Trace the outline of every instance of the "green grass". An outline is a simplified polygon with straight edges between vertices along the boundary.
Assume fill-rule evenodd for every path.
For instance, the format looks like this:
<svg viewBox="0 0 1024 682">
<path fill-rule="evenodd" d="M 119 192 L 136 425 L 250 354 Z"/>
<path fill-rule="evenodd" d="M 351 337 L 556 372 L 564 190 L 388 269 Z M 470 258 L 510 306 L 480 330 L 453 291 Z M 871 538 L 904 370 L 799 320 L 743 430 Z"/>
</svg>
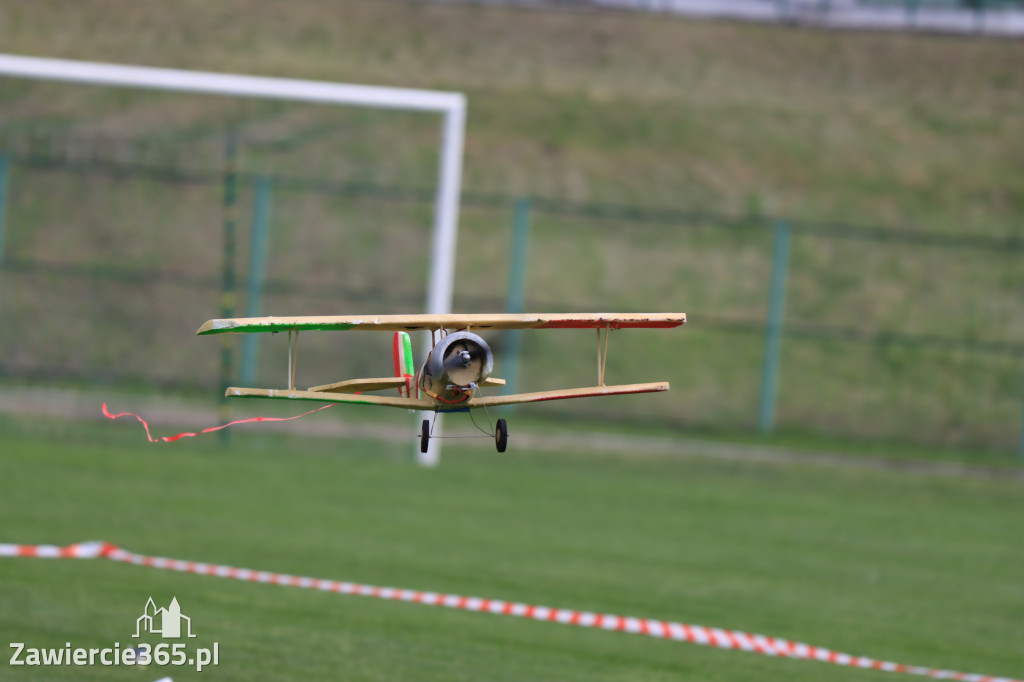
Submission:
<svg viewBox="0 0 1024 682">
<path fill-rule="evenodd" d="M 467 188 L 675 205 L 683 198 L 706 208 L 743 210 L 753 198 L 775 212 L 806 217 L 851 217 L 870 222 L 920 222 L 923 227 L 959 228 L 969 219 L 973 231 L 1005 231 L 1017 223 L 1024 200 L 1010 140 L 1022 134 L 1020 41 L 879 33 L 842 33 L 720 22 L 704 22 L 653 15 L 393 2 L 296 0 L 284 8 L 251 0 L 165 5 L 108 0 L 70 7 L 58 0 L 17 0 L 6 4 L 0 34 L 9 52 L 168 66 L 466 91 L 470 99 Z M 51 99 L 18 97 L 11 105 L 11 124 L 45 113 L 98 130 L 163 130 L 161 119 L 182 128 L 201 114 L 197 106 L 139 107 L 138 116 L 119 114 L 117 127 L 75 111 L 83 96 L 66 95 Z M 100 99 L 90 110 L 118 111 Z M 432 144 L 435 130 L 424 128 L 421 136 Z M 316 147 L 303 150 L 306 165 L 317 152 Z"/>
<path fill-rule="evenodd" d="M 1024 597 L 1020 585 L 1022 506 L 1020 482 L 944 479 L 893 473 L 577 452 L 554 455 L 514 450 L 499 458 L 485 444 L 451 445 L 440 470 L 422 470 L 407 462 L 408 445 L 235 433 L 231 449 L 220 449 L 214 437 L 165 446 L 138 444 L 138 430 L 117 424 L 85 428 L 69 424 L 43 435 L 7 424 L 0 467 L 0 514 L 5 542 L 62 544 L 89 539 L 104 539 L 136 552 L 319 577 L 470 595 L 761 632 L 877 658 L 967 671 L 1021 676 Z M 630 636 L 421 606 L 207 578 L 99 561 L 0 560 L 0 638 L 36 646 L 103 646 L 128 640 L 147 597 L 164 604 L 176 595 L 198 634 L 197 647 L 220 642 L 219 679 L 496 680 L 544 679 L 882 680 L 886 675 Z M 4 679 L 151 679 L 161 674 L 129 669 L 17 669 L 4 666 Z M 174 668 L 176 681 L 200 677 Z"/>
<path fill-rule="evenodd" d="M 513 197 L 521 195 L 720 213 L 762 221 L 769 216 L 1007 238 L 1019 236 L 1024 202 L 1017 140 L 1024 139 L 1024 42 L 981 38 L 832 31 L 693 20 L 640 13 L 532 9 L 494 4 L 295 0 L 283 7 L 251 0 L 164 3 L 10 0 L 0 11 L 0 42 L 12 53 L 463 91 L 468 99 L 465 190 L 509 197 L 507 206 L 465 206 L 461 214 L 455 309 L 471 312 L 501 310 L 505 304 Z M 432 187 L 436 177 L 437 117 L 1 80 L 1 132 L 12 139 L 36 130 L 94 141 L 105 155 L 128 157 L 113 139 L 152 143 L 132 157 L 153 165 L 170 163 L 214 173 L 210 186 L 172 186 L 149 178 L 44 172 L 13 163 L 6 214 L 5 259 L 57 262 L 50 272 L 4 268 L 0 354 L 13 373 L 39 370 L 62 377 L 213 386 L 219 354 L 210 343 L 188 338 L 201 322 L 220 313 L 221 188 L 216 180 L 228 125 L 242 130 L 241 168 L 341 182 Z M 766 314 L 772 235 L 766 230 L 730 230 L 697 220 L 661 224 L 534 211 L 525 302 L 534 310 L 683 310 L 691 323 L 679 333 L 615 337 L 609 373 L 625 380 L 670 379 L 675 390 L 661 401 L 621 403 L 615 414 L 707 429 L 750 430 L 756 422 L 763 344 L 761 334 L 724 332 L 712 324 L 721 318 L 756 325 Z M 786 339 L 777 412 L 781 429 L 824 437 L 873 438 L 1010 453 L 1020 444 L 1022 370 L 1019 356 Z M 794 231 L 787 288 L 787 322 L 880 335 L 920 335 L 1015 343 L 1024 335 L 1019 253 L 823 238 Z M 326 314 L 416 311 L 423 305 L 431 215 L 429 203 L 306 194 L 274 187 L 265 314 Z M 304 340 L 303 363 L 312 383 L 390 370 L 386 339 Z M 552 387 L 592 381 L 590 341 L 536 336 L 525 342 L 524 376 Z M 80 261 L 101 268 L 135 267 L 161 282 L 72 277 L 63 265 Z M 252 191 L 240 193 L 239 282 L 244 281 Z M 262 353 L 260 384 L 279 383 L 280 350 Z"/>
</svg>

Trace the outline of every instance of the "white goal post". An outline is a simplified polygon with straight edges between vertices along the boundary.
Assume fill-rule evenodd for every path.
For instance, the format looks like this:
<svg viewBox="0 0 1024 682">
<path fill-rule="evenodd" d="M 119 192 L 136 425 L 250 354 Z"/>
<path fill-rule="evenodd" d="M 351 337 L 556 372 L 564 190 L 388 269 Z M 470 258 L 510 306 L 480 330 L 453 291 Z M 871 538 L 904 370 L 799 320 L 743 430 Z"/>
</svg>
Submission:
<svg viewBox="0 0 1024 682">
<path fill-rule="evenodd" d="M 443 114 L 437 195 L 435 205 L 430 270 L 425 311 L 429 314 L 446 314 L 451 312 L 464 139 L 466 100 L 462 93 L 348 84 L 323 81 L 277 78 L 113 64 L 0 54 L 0 76 L 84 84 L 228 96 L 417 111 Z M 431 438 L 430 451 L 418 457 L 421 464 L 435 465 L 441 450 Z M 434 427 L 439 432 L 440 422 Z"/>
</svg>

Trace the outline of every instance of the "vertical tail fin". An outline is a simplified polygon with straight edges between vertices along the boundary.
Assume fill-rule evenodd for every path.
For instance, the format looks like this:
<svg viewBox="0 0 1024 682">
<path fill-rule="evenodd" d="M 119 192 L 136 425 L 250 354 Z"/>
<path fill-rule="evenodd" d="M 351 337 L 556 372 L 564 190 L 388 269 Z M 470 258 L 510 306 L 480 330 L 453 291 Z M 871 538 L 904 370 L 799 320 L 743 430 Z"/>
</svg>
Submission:
<svg viewBox="0 0 1024 682">
<path fill-rule="evenodd" d="M 412 350 L 410 337 L 408 333 L 403 331 L 399 331 L 394 333 L 393 344 L 393 349 L 394 369 L 396 377 L 405 377 L 407 386 L 398 388 L 399 395 L 403 397 L 410 397 L 411 393 L 411 383 L 414 373 Z"/>
</svg>

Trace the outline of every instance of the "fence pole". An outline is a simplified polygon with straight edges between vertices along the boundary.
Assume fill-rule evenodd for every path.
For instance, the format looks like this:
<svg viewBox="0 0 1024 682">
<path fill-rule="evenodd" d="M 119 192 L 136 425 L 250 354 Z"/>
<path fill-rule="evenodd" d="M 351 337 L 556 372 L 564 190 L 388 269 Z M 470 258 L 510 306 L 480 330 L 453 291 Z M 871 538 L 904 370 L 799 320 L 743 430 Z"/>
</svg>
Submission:
<svg viewBox="0 0 1024 682">
<path fill-rule="evenodd" d="M 254 317 L 261 315 L 261 300 L 265 270 L 270 208 L 271 183 L 267 176 L 257 176 L 254 185 L 253 212 L 251 229 L 249 263 L 247 279 L 245 316 Z M 242 385 L 249 386 L 254 384 L 258 359 L 259 334 L 245 334 L 242 343 L 242 357 L 240 373 L 240 381 Z"/>
<path fill-rule="evenodd" d="M 236 302 L 236 280 L 235 263 L 238 210 L 237 199 L 238 180 L 237 173 L 237 138 L 234 131 L 228 131 L 225 147 L 223 186 L 223 240 L 221 314 L 222 319 L 234 317 Z M 231 418 L 231 408 L 224 393 L 232 382 L 234 369 L 233 362 L 234 344 L 230 334 L 221 334 L 221 393 L 219 415 L 221 423 L 228 423 Z M 230 429 L 221 429 L 221 443 L 227 445 L 230 439 Z"/>
<path fill-rule="evenodd" d="M 9 158 L 6 154 L 0 153 L 0 275 L 2 275 L 2 270 L 4 254 L 4 242 L 5 220 L 9 163 Z"/>
<path fill-rule="evenodd" d="M 515 201 L 514 212 L 513 235 L 510 259 L 510 275 L 506 311 L 512 314 L 518 314 L 523 312 L 526 267 L 527 263 L 530 226 L 531 203 L 529 197 L 520 197 Z M 505 393 L 516 393 L 519 360 L 521 352 L 521 340 L 522 334 L 520 330 L 506 330 L 505 372 L 506 378 Z"/>
<path fill-rule="evenodd" d="M 916 28 L 917 20 L 918 0 L 904 0 L 904 20 L 905 26 L 912 28 Z"/>
<path fill-rule="evenodd" d="M 788 261 L 790 230 L 788 223 L 779 220 L 774 228 L 773 266 L 770 287 L 770 296 L 765 340 L 758 427 L 761 433 L 770 433 L 774 428 L 778 376 L 784 315 L 785 291 Z"/>
<path fill-rule="evenodd" d="M 1019 448 L 1019 452 L 1021 459 L 1024 459 L 1024 411 L 1022 411 L 1022 421 L 1020 441 Z"/>
</svg>

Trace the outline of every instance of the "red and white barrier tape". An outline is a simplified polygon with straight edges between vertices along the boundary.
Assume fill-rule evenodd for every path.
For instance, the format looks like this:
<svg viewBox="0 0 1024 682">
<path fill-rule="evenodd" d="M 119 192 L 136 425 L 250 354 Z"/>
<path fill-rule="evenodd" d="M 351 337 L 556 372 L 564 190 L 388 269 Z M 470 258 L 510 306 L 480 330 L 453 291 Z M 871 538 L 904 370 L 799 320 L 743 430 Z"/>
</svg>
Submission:
<svg viewBox="0 0 1024 682">
<path fill-rule="evenodd" d="M 824 648 L 778 638 L 738 631 L 665 621 L 570 610 L 505 601 L 305 577 L 220 565 L 134 554 L 109 543 L 87 542 L 65 546 L 0 544 L 0 557 L 77 558 L 81 559 L 104 558 L 138 565 L 204 575 L 418 603 L 500 615 L 506 615 L 661 638 L 795 659 L 814 660 L 843 666 L 894 672 L 967 682 L 1024 682 L 1017 679 L 905 665 L 837 652 Z"/>
</svg>

